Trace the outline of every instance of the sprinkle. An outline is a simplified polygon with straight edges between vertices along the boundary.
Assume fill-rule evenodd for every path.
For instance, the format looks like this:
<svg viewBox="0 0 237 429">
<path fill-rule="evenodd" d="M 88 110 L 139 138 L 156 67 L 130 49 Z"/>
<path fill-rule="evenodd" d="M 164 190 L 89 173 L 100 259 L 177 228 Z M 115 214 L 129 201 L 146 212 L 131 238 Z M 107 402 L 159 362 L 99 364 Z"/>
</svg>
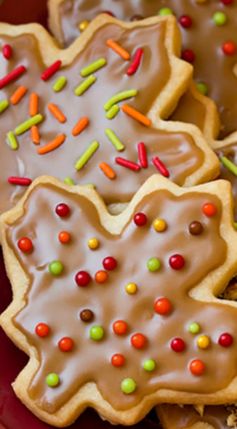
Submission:
<svg viewBox="0 0 237 429">
<path fill-rule="evenodd" d="M 2 48 L 2 52 L 5 59 L 9 60 L 12 56 L 12 48 L 9 44 L 5 44 Z"/>
<path fill-rule="evenodd" d="M 137 333 L 133 335 L 132 336 L 130 340 L 132 346 L 137 349 L 141 349 L 144 348 L 147 342 L 147 338 L 142 334 L 141 333 Z"/>
<path fill-rule="evenodd" d="M 35 328 L 35 332 L 38 336 L 42 338 L 47 337 L 50 331 L 50 329 L 48 325 L 44 323 L 38 323 Z"/>
<path fill-rule="evenodd" d="M 14 81 L 18 79 L 22 74 L 26 72 L 26 67 L 22 65 L 20 66 L 19 66 L 13 70 L 11 72 L 1 79 L 0 80 L 0 89 L 2 89 L 9 84 Z"/>
<path fill-rule="evenodd" d="M 156 362 L 152 359 L 148 359 L 143 363 L 143 367 L 145 371 L 150 372 L 154 371 L 156 367 Z"/>
<path fill-rule="evenodd" d="M 25 186 L 29 186 L 32 182 L 33 181 L 29 178 L 27 178 L 11 176 L 9 177 L 8 178 L 8 183 L 14 185 Z"/>
<path fill-rule="evenodd" d="M 99 240 L 95 237 L 93 237 L 89 239 L 87 243 L 87 244 L 89 248 L 89 249 L 94 250 L 98 249 L 100 245 L 100 244 Z"/>
<path fill-rule="evenodd" d="M 234 222 L 234 227 L 237 231 L 237 222 Z"/>
<path fill-rule="evenodd" d="M 116 117 L 120 110 L 119 106 L 116 103 L 115 106 L 114 104 L 106 114 L 106 118 L 109 119 L 114 119 L 114 117 Z"/>
<path fill-rule="evenodd" d="M 67 82 L 67 78 L 64 76 L 60 76 L 55 82 L 53 86 L 53 91 L 56 92 L 60 92 L 65 86 Z"/>
<path fill-rule="evenodd" d="M 136 390 L 137 386 L 136 382 L 131 378 L 125 378 L 121 383 L 121 390 L 123 393 L 128 395 L 133 393 Z"/>
<path fill-rule="evenodd" d="M 91 327 L 89 332 L 90 338 L 91 339 L 95 341 L 101 341 L 103 338 L 105 334 L 103 327 L 99 325 L 95 325 Z"/>
<path fill-rule="evenodd" d="M 117 265 L 118 264 L 116 259 L 112 256 L 108 256 L 104 258 L 102 262 L 103 264 L 104 269 L 108 271 L 112 271 L 116 269 Z"/>
<path fill-rule="evenodd" d="M 56 138 L 44 146 L 40 148 L 38 148 L 37 153 L 41 155 L 46 154 L 56 149 L 63 144 L 66 138 L 65 134 L 59 134 Z"/>
<path fill-rule="evenodd" d="M 145 126 L 148 127 L 152 126 L 151 125 L 151 120 L 147 117 L 134 108 L 126 104 L 125 103 L 122 107 L 122 111 Z"/>
<path fill-rule="evenodd" d="M 53 373 L 51 373 L 47 375 L 46 379 L 46 383 L 49 387 L 53 388 L 57 387 L 60 383 L 60 379 L 58 375 L 59 374 Z"/>
<path fill-rule="evenodd" d="M 105 132 L 106 135 L 110 141 L 114 146 L 117 151 L 123 151 L 125 148 L 124 144 L 123 144 L 114 132 L 110 129 L 106 129 Z"/>
<path fill-rule="evenodd" d="M 236 176 L 237 176 L 237 166 L 231 161 L 226 157 L 224 156 L 220 158 L 221 161 L 224 166 L 232 173 Z"/>
<path fill-rule="evenodd" d="M 59 205 L 58 203 L 55 209 L 55 212 L 59 217 L 64 218 L 69 216 L 71 212 L 71 210 L 69 206 L 67 204 L 63 203 L 59 203 Z"/>
<path fill-rule="evenodd" d="M 3 99 L 5 100 L 1 100 L 0 103 L 0 113 L 2 113 L 9 107 L 9 103 L 7 99 Z"/>
<path fill-rule="evenodd" d="M 75 183 L 73 179 L 69 177 L 67 177 L 64 179 L 64 183 L 70 186 L 75 185 Z"/>
<path fill-rule="evenodd" d="M 12 131 L 9 131 L 7 134 L 7 141 L 12 150 L 17 150 L 19 146 L 16 137 Z"/>
<path fill-rule="evenodd" d="M 85 30 L 88 26 L 90 22 L 91 21 L 86 20 L 82 20 L 84 21 L 80 22 L 79 27 L 80 32 L 86 31 Z"/>
<path fill-rule="evenodd" d="M 119 56 L 125 60 L 129 60 L 130 58 L 130 54 L 116 42 L 114 40 L 110 39 L 109 38 L 106 42 L 106 45 L 119 55 Z"/>
<path fill-rule="evenodd" d="M 10 102 L 14 105 L 15 105 L 19 103 L 26 93 L 27 92 L 27 88 L 24 86 L 20 86 L 12 95 L 10 98 Z"/>
<path fill-rule="evenodd" d="M 48 266 L 48 272 L 54 276 L 60 276 L 62 273 L 64 269 L 64 267 L 61 261 L 57 260 L 53 260 L 55 261 L 50 262 Z"/>
<path fill-rule="evenodd" d="M 118 93 L 113 96 L 106 102 L 104 106 L 104 110 L 107 111 L 115 104 L 124 100 L 127 99 L 134 97 L 138 94 L 138 90 L 134 89 L 130 89 L 132 90 L 121 91 L 123 92 Z"/>
<path fill-rule="evenodd" d="M 36 115 L 22 123 L 16 127 L 15 132 L 16 135 L 20 135 L 24 133 L 30 129 L 33 125 L 36 125 L 42 122 L 44 118 L 41 114 L 38 114 Z"/>
<path fill-rule="evenodd" d="M 150 272 L 155 272 L 160 270 L 161 268 L 161 262 L 158 258 L 154 257 L 152 257 L 148 259 L 147 263 L 147 267 Z"/>
<path fill-rule="evenodd" d="M 142 57 L 144 53 L 143 49 L 139 48 L 135 51 L 134 58 L 127 71 L 127 75 L 130 76 L 134 74 L 135 74 L 139 67 L 141 62 Z"/>
<path fill-rule="evenodd" d="M 217 212 L 217 208 L 214 204 L 210 203 L 205 203 L 202 208 L 202 210 L 203 214 L 207 216 L 207 217 L 211 217 L 215 216 Z"/>
<path fill-rule="evenodd" d="M 31 138 L 34 144 L 38 145 L 39 143 L 40 145 L 40 137 L 38 127 L 35 125 L 31 127 Z"/>
<path fill-rule="evenodd" d="M 136 172 L 140 170 L 140 166 L 137 164 L 133 162 L 123 158 L 119 157 L 115 158 L 116 163 L 119 165 L 129 169 L 133 171 L 137 171 Z"/>
<path fill-rule="evenodd" d="M 80 74 L 82 77 L 86 77 L 91 74 L 95 72 L 103 67 L 107 64 L 107 62 L 105 58 L 101 58 L 97 60 L 85 67 L 81 70 Z"/>
<path fill-rule="evenodd" d="M 139 142 L 141 143 L 138 143 L 138 154 L 139 162 L 142 168 L 147 168 L 148 166 L 147 153 L 145 144 L 143 142 Z"/>
<path fill-rule="evenodd" d="M 30 96 L 29 109 L 29 115 L 32 116 L 36 116 L 34 115 L 38 114 L 38 107 L 39 99 L 38 94 L 34 93 L 33 92 Z"/>
<path fill-rule="evenodd" d="M 204 350 L 208 348 L 209 347 L 211 342 L 209 337 L 206 335 L 200 335 L 197 340 L 197 345 L 200 349 L 204 349 Z"/>
<path fill-rule="evenodd" d="M 75 280 L 76 284 L 80 287 L 84 287 L 88 286 L 91 280 L 91 277 L 89 273 L 85 271 L 79 271 L 75 276 Z"/>
<path fill-rule="evenodd" d="M 137 214 L 136 212 L 133 218 L 133 220 L 136 226 L 141 227 L 145 226 L 147 224 L 148 218 L 147 220 L 147 216 L 146 214 L 142 212 L 138 212 Z"/>
<path fill-rule="evenodd" d="M 166 167 L 163 163 L 158 156 L 152 159 L 152 161 L 154 165 L 160 173 L 161 174 L 165 177 L 170 177 L 170 174 Z"/>
<path fill-rule="evenodd" d="M 52 103 L 49 103 L 48 105 L 48 109 L 53 116 L 61 123 L 65 123 L 67 119 L 66 118 L 62 111 L 60 110 L 58 106 Z"/>
<path fill-rule="evenodd" d="M 45 81 L 47 81 L 49 79 L 60 69 L 62 62 L 61 60 L 58 60 L 55 62 L 49 67 L 41 74 L 41 79 Z"/>
<path fill-rule="evenodd" d="M 160 233 L 165 231 L 167 228 L 167 224 L 165 220 L 160 218 L 156 218 L 153 223 L 153 227 L 156 232 L 160 232 Z"/>
<path fill-rule="evenodd" d="M 111 180 L 115 179 L 116 178 L 116 174 L 112 168 L 107 164 L 107 163 L 103 162 L 99 164 L 99 166 L 102 171 L 105 175 L 105 176 Z"/>
<path fill-rule="evenodd" d="M 86 129 L 89 124 L 89 118 L 87 117 L 83 117 L 81 118 L 80 118 L 76 125 L 74 127 L 72 131 L 72 135 L 75 136 L 79 135 L 82 132 Z"/>
<path fill-rule="evenodd" d="M 97 80 L 96 76 L 92 75 L 91 75 L 80 84 L 76 87 L 74 91 L 75 95 L 79 96 L 83 95 L 85 91 L 91 87 L 96 81 Z"/>
<path fill-rule="evenodd" d="M 80 171 L 90 159 L 97 150 L 99 148 L 99 144 L 97 141 L 93 141 L 90 145 L 82 155 L 76 162 L 75 165 L 75 169 L 78 171 Z"/>
<path fill-rule="evenodd" d="M 127 294 L 132 295 L 136 294 L 137 290 L 138 289 L 137 284 L 133 283 L 128 283 L 125 288 L 125 289 L 127 293 Z"/>
</svg>

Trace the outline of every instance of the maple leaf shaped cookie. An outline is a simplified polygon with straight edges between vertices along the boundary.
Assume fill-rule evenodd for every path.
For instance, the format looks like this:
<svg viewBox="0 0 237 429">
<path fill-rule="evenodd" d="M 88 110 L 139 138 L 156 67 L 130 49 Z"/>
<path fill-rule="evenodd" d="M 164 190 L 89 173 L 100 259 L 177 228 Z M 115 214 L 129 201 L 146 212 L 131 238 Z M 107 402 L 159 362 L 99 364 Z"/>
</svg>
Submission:
<svg viewBox="0 0 237 429">
<path fill-rule="evenodd" d="M 218 181 L 190 189 L 181 188 L 166 179 L 155 175 L 146 182 L 123 213 L 117 216 L 111 216 L 97 193 L 92 189 L 62 185 L 54 178 L 37 179 L 16 208 L 2 216 L 2 242 L 7 271 L 13 287 L 13 302 L 0 319 L 2 327 L 13 341 L 30 356 L 30 361 L 14 383 L 15 393 L 37 416 L 51 424 L 61 426 L 69 424 L 88 406 L 92 406 L 105 418 L 115 423 L 131 424 L 139 420 L 158 402 L 192 403 L 219 403 L 236 400 L 236 366 L 237 350 L 236 327 L 236 304 L 220 301 L 215 298 L 236 271 L 236 254 L 237 236 L 232 226 L 230 185 L 224 181 Z"/>
<path fill-rule="evenodd" d="M 16 203 L 31 180 L 43 174 L 50 174 L 69 183 L 94 184 L 107 203 L 127 202 L 147 178 L 156 173 L 160 173 L 181 185 L 192 185 L 216 177 L 219 169 L 217 158 L 208 147 L 198 129 L 184 124 L 167 123 L 159 118 L 168 115 L 185 89 L 191 76 L 191 67 L 174 55 L 178 48 L 179 40 L 174 18 L 152 18 L 144 23 L 124 24 L 104 15 L 97 18 L 84 35 L 66 50 L 59 50 L 45 30 L 35 25 L 16 27 L 0 24 L 0 40 L 5 58 L 1 58 L 0 137 L 1 141 L 0 178 L 1 188 L 0 211 L 8 209 Z"/>
</svg>

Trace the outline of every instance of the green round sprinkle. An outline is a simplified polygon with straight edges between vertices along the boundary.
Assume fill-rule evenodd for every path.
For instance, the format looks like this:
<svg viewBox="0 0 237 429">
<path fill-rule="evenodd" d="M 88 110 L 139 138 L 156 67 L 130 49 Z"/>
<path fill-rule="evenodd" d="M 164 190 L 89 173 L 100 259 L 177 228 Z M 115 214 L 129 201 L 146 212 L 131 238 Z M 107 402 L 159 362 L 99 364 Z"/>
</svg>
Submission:
<svg viewBox="0 0 237 429">
<path fill-rule="evenodd" d="M 48 386 L 53 388 L 58 386 L 60 382 L 60 378 L 59 378 L 58 374 L 54 373 L 51 373 L 47 375 L 46 379 L 46 383 Z"/>
<path fill-rule="evenodd" d="M 154 272 L 158 271 L 161 267 L 161 263 L 160 260 L 154 257 L 150 258 L 147 262 L 147 267 L 149 271 Z"/>
<path fill-rule="evenodd" d="M 221 26 L 225 24 L 227 20 L 227 17 L 225 13 L 223 12 L 218 11 L 214 13 L 213 18 L 214 23 L 218 26 Z"/>
<path fill-rule="evenodd" d="M 190 333 L 194 334 L 194 335 L 199 333 L 201 328 L 200 329 L 200 325 L 196 322 L 194 322 L 190 324 L 188 329 Z"/>
<path fill-rule="evenodd" d="M 149 359 L 147 360 L 143 363 L 143 367 L 145 371 L 150 372 L 154 371 L 156 367 L 156 363 L 153 359 Z"/>
<path fill-rule="evenodd" d="M 126 394 L 130 394 L 134 392 L 135 391 L 137 386 L 135 381 L 131 378 L 125 378 L 121 383 L 121 388 L 122 392 Z"/>
<path fill-rule="evenodd" d="M 95 325 L 91 327 L 90 332 L 90 338 L 95 341 L 99 341 L 103 339 L 104 335 L 104 331 L 103 327 L 102 327 L 98 325 Z"/>
<path fill-rule="evenodd" d="M 52 261 L 49 265 L 49 271 L 52 275 L 57 276 L 59 276 L 62 272 L 64 268 L 63 264 L 59 261 L 55 260 L 57 261 Z"/>
<path fill-rule="evenodd" d="M 201 94 L 206 95 L 208 94 L 208 89 L 207 85 L 203 82 L 198 82 L 196 85 L 197 89 Z"/>
<path fill-rule="evenodd" d="M 173 13 L 172 9 L 165 7 L 163 8 L 161 8 L 158 13 L 160 16 L 164 16 L 173 15 Z"/>
</svg>

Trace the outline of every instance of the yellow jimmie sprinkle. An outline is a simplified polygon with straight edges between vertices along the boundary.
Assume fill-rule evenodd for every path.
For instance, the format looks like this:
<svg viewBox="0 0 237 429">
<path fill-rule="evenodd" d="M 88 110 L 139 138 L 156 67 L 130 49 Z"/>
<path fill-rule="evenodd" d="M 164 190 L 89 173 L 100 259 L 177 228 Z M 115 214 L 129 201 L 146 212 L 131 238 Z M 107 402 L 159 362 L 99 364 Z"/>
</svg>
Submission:
<svg viewBox="0 0 237 429">
<path fill-rule="evenodd" d="M 107 62 L 105 58 L 101 58 L 97 60 L 85 67 L 81 70 L 80 74 L 82 77 L 86 77 L 91 74 L 95 72 L 103 67 L 107 64 Z"/>
<path fill-rule="evenodd" d="M 67 82 L 67 78 L 64 76 L 60 76 L 55 82 L 53 86 L 54 93 L 55 92 L 60 92 L 65 86 Z"/>
<path fill-rule="evenodd" d="M 97 79 L 96 76 L 92 75 L 90 75 L 90 76 L 77 86 L 74 91 L 75 95 L 80 96 L 84 94 L 87 90 L 88 89 L 95 83 Z"/>
<path fill-rule="evenodd" d="M 121 141 L 114 132 L 110 129 L 106 129 L 105 132 L 106 135 L 117 151 L 120 152 L 124 150 L 125 148 L 124 144 Z"/>
<path fill-rule="evenodd" d="M 105 111 L 109 111 L 113 105 L 124 100 L 134 97 L 138 94 L 138 90 L 134 89 L 130 89 L 132 90 L 121 91 L 123 92 L 118 93 L 113 96 L 105 103 L 104 108 Z"/>
<path fill-rule="evenodd" d="M 9 101 L 6 99 L 2 100 L 0 102 L 0 113 L 3 113 L 9 106 Z"/>
<path fill-rule="evenodd" d="M 13 131 L 9 131 L 7 134 L 7 142 L 9 146 L 10 146 L 12 150 L 17 150 L 19 146 L 18 143 L 18 142 L 15 135 L 14 135 Z"/>
<path fill-rule="evenodd" d="M 114 104 L 106 114 L 106 118 L 111 120 L 112 119 L 115 117 L 116 117 L 120 110 L 119 106 L 116 103 L 115 106 Z"/>
<path fill-rule="evenodd" d="M 29 130 L 32 126 L 36 125 L 42 122 L 44 118 L 43 116 L 44 115 L 38 114 L 36 115 L 22 123 L 17 126 L 14 131 L 17 136 L 22 134 Z"/>
<path fill-rule="evenodd" d="M 99 142 L 97 142 L 96 140 L 92 142 L 86 150 L 76 162 L 75 165 L 75 169 L 78 171 L 80 171 L 91 158 L 95 152 L 96 152 L 99 147 Z"/>
</svg>

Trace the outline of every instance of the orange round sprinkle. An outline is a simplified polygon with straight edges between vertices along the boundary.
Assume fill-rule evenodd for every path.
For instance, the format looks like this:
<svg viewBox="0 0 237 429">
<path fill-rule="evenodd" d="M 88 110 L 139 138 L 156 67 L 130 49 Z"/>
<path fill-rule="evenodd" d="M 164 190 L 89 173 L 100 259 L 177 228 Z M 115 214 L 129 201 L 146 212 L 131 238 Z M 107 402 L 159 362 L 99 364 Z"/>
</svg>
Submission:
<svg viewBox="0 0 237 429">
<path fill-rule="evenodd" d="M 27 88 L 24 86 L 20 86 L 12 95 L 10 98 L 10 100 L 11 104 L 15 105 L 18 104 L 23 97 L 26 93 L 27 92 Z"/>
<path fill-rule="evenodd" d="M 107 177 L 111 180 L 115 179 L 116 177 L 116 173 L 114 171 L 107 163 L 103 162 L 99 164 L 99 166 L 102 171 L 105 175 Z"/>
<path fill-rule="evenodd" d="M 189 366 L 189 368 L 192 374 L 196 376 L 200 376 L 204 373 L 205 369 L 205 365 L 202 360 L 196 359 L 194 360 L 192 360 Z"/>
<path fill-rule="evenodd" d="M 43 338 L 44 337 L 48 336 L 50 329 L 48 325 L 44 323 L 40 323 L 38 324 L 37 324 L 35 328 L 35 332 L 38 336 Z"/>
<path fill-rule="evenodd" d="M 120 367 L 124 365 L 125 361 L 125 357 L 121 354 L 114 354 L 111 359 L 111 361 L 112 365 L 116 367 Z"/>
<path fill-rule="evenodd" d="M 105 283 L 108 279 L 108 273 L 106 271 L 100 270 L 101 271 L 97 271 L 95 275 L 95 280 L 97 283 L 101 283 L 101 284 Z"/>
<path fill-rule="evenodd" d="M 128 327 L 127 323 L 124 321 L 122 320 L 118 320 L 113 323 L 113 330 L 116 335 L 125 335 L 127 333 Z"/>
<path fill-rule="evenodd" d="M 24 253 L 30 253 L 33 249 L 33 244 L 31 239 L 27 237 L 22 237 L 22 238 L 18 240 L 18 248 Z"/>
<path fill-rule="evenodd" d="M 64 352 L 68 352 L 71 351 L 74 345 L 74 344 L 73 340 L 69 337 L 65 337 L 63 338 L 58 342 L 58 346 L 60 350 Z"/>
<path fill-rule="evenodd" d="M 172 310 L 172 305 L 169 299 L 164 297 L 156 300 L 154 304 L 154 308 L 155 312 L 161 315 L 165 315 L 169 314 Z"/>
<path fill-rule="evenodd" d="M 217 212 L 217 207 L 212 203 L 205 203 L 202 208 L 203 213 L 208 217 L 214 217 Z"/>
<path fill-rule="evenodd" d="M 145 347 L 147 341 L 146 337 L 143 334 L 139 333 L 135 333 L 131 338 L 131 343 L 133 347 L 137 349 L 141 349 Z"/>
<path fill-rule="evenodd" d="M 66 244 L 70 242 L 71 240 L 71 234 L 69 232 L 65 231 L 61 231 L 58 236 L 59 241 L 63 244 Z"/>
<path fill-rule="evenodd" d="M 30 96 L 29 111 L 30 116 L 35 116 L 38 112 L 38 108 L 39 98 L 37 94 L 36 93 L 32 93 Z"/>
</svg>

